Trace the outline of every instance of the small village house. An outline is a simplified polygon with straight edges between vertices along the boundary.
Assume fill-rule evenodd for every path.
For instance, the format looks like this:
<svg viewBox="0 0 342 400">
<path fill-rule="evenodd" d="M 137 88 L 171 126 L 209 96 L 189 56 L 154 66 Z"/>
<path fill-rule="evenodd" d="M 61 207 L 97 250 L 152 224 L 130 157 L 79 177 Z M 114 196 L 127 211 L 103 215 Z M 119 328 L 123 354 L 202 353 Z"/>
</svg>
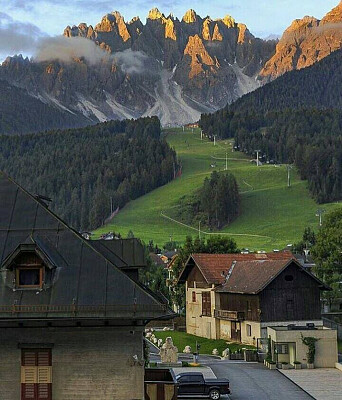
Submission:
<svg viewBox="0 0 342 400">
<path fill-rule="evenodd" d="M 337 331 L 320 326 L 314 326 L 310 324 L 303 326 L 290 325 L 284 326 L 275 326 L 267 328 L 267 335 L 270 339 L 272 359 L 277 363 L 286 363 L 294 365 L 296 361 L 304 365 L 308 363 L 308 348 L 303 342 L 303 338 L 312 338 L 316 339 L 315 346 L 314 366 L 318 368 L 334 368 L 338 361 L 337 342 Z"/>
<path fill-rule="evenodd" d="M 276 252 L 265 254 L 193 254 L 187 262 L 179 278 L 179 284 L 185 284 L 186 292 L 186 322 L 187 332 L 195 335 L 215 339 L 222 339 L 256 345 L 258 338 L 267 338 L 267 327 L 314 324 L 312 326 L 322 326 L 320 297 L 323 290 L 330 290 L 326 285 L 306 270 L 295 260 L 290 252 Z"/>
<path fill-rule="evenodd" d="M 4 174 L 0 173 L 0 361 L 0 400 L 88 400 L 97 398 L 103 400 L 142 400 L 144 396 L 144 354 L 143 337 L 145 325 L 152 319 L 174 317 L 173 312 L 154 294 L 140 284 L 138 278 L 138 270 L 145 266 L 144 249 L 138 240 L 88 241 L 70 227 L 50 210 L 41 197 L 30 194 Z"/>
</svg>

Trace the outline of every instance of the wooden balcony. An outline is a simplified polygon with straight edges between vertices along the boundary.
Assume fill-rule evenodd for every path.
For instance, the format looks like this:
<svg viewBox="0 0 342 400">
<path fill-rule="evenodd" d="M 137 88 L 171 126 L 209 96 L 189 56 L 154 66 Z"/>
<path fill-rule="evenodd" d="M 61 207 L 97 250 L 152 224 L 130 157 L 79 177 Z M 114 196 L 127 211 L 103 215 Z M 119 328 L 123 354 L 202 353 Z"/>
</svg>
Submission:
<svg viewBox="0 0 342 400">
<path fill-rule="evenodd" d="M 232 321 L 241 321 L 245 320 L 245 313 L 243 312 L 233 311 L 223 310 L 219 310 L 215 309 L 214 314 L 215 318 Z"/>
</svg>

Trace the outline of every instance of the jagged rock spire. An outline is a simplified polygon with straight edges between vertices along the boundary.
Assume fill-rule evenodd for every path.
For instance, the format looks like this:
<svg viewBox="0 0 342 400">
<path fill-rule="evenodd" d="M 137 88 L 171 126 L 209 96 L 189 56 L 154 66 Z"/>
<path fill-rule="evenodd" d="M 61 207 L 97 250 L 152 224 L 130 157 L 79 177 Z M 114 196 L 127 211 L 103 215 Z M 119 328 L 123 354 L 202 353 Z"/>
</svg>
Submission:
<svg viewBox="0 0 342 400">
<path fill-rule="evenodd" d="M 189 9 L 185 14 L 183 17 L 182 21 L 189 24 L 193 23 L 197 21 L 198 16 L 194 10 L 193 9 Z"/>
</svg>

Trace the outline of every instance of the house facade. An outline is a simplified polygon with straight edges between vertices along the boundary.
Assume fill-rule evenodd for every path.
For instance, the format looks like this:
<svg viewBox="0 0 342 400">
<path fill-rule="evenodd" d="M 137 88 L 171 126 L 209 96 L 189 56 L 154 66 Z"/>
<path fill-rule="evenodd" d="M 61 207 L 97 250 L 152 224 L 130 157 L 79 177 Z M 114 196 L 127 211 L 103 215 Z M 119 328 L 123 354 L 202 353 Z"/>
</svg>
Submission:
<svg viewBox="0 0 342 400">
<path fill-rule="evenodd" d="M 195 254 L 190 257 L 178 281 L 185 284 L 186 292 L 186 318 L 187 332 L 199 336 L 215 339 L 222 339 L 256 345 L 259 338 L 267 337 L 267 327 L 273 326 L 313 324 L 322 327 L 320 299 L 320 290 L 329 290 L 326 286 L 306 270 L 295 260 L 290 252 L 280 252 L 264 254 L 223 254 L 219 255 Z"/>
<path fill-rule="evenodd" d="M 138 240 L 88 241 L 70 227 L 50 210 L 41 198 L 30 194 L 5 175 L 0 172 L 0 355 L 0 393 L 1 400 L 64 400 L 117 399 L 142 400 L 144 396 L 144 357 L 143 334 L 146 323 L 155 318 L 170 318 L 174 315 L 165 304 L 138 281 L 138 270 L 145 266 L 144 249 Z"/>
</svg>

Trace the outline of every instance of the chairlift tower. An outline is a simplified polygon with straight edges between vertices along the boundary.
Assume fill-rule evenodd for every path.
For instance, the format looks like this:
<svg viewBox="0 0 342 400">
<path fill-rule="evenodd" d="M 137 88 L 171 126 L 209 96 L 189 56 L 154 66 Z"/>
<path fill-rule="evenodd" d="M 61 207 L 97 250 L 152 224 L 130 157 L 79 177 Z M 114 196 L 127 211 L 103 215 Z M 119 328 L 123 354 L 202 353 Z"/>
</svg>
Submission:
<svg viewBox="0 0 342 400">
<path fill-rule="evenodd" d="M 287 174 L 288 188 L 292 187 L 291 186 L 291 169 L 294 168 L 290 165 L 287 165 Z"/>
<path fill-rule="evenodd" d="M 259 155 L 261 151 L 262 150 L 255 150 L 255 151 L 257 154 L 257 167 L 259 167 Z"/>
<path fill-rule="evenodd" d="M 322 224 L 322 217 L 325 212 L 326 211 L 322 209 L 318 209 L 316 213 L 316 217 L 320 218 L 319 219 L 319 225 L 321 228 Z"/>
</svg>

